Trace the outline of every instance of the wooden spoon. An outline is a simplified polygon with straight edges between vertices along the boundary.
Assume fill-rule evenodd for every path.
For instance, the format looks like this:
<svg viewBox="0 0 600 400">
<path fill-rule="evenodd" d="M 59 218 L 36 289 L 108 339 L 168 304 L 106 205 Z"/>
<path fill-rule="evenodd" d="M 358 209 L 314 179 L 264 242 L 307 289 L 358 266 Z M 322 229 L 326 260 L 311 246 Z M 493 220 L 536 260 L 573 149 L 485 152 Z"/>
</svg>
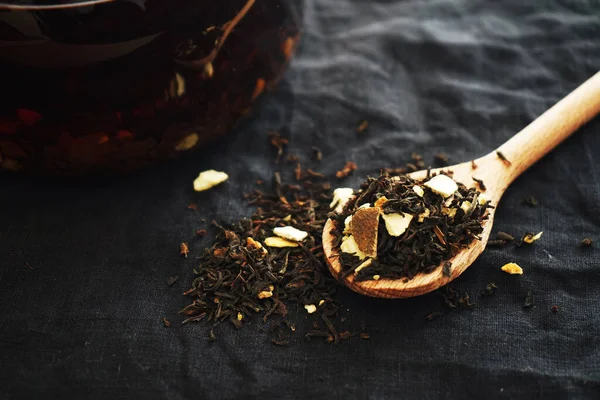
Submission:
<svg viewBox="0 0 600 400">
<path fill-rule="evenodd" d="M 433 173 L 446 170 L 453 171 L 453 179 L 468 186 L 474 186 L 473 177 L 484 181 L 486 188 L 485 194 L 490 198 L 493 205 L 497 205 L 506 189 L 517 177 L 578 129 L 600 113 L 600 71 L 492 153 L 475 160 L 443 168 L 433 169 Z M 473 242 L 469 248 L 463 250 L 450 260 L 452 264 L 451 276 L 447 277 L 442 274 L 442 265 L 429 274 L 419 274 L 411 280 L 391 279 L 370 280 L 361 282 L 355 281 L 352 274 L 344 279 L 340 278 L 341 267 L 338 248 L 332 248 L 335 237 L 331 234 L 334 226 L 333 220 L 328 220 L 323 230 L 323 247 L 329 268 L 334 277 L 356 292 L 373 297 L 388 298 L 404 298 L 418 296 L 432 291 L 450 282 L 464 272 L 485 249 L 493 225 L 494 209 L 489 209 L 489 219 L 485 223 L 481 239 Z M 413 179 L 425 179 L 427 171 L 419 171 L 409 174 Z M 497 153 L 503 154 L 509 162 L 503 161 Z"/>
</svg>

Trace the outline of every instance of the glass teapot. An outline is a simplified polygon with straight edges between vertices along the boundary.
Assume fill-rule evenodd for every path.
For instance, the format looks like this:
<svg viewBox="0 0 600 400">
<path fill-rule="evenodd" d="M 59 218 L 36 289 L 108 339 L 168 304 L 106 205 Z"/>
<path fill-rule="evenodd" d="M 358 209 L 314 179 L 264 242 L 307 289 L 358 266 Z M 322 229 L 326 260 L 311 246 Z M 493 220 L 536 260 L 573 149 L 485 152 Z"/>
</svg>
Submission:
<svg viewBox="0 0 600 400">
<path fill-rule="evenodd" d="M 278 81 L 292 56 L 300 35 L 301 9 L 300 0 L 186 0 L 4 1 L 0 2 L 0 87 L 3 91 L 0 112 L 0 170 L 20 171 L 69 176 L 93 173 L 114 173 L 138 169 L 152 163 L 185 154 L 230 131 L 241 118 L 250 112 L 257 99 Z"/>
</svg>

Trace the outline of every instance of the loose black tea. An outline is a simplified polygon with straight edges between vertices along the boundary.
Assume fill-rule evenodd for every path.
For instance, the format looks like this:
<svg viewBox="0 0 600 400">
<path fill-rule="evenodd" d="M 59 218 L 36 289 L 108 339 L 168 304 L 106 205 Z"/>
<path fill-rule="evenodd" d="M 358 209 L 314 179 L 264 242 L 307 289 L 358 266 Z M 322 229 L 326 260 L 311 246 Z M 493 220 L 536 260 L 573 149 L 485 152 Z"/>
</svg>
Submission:
<svg viewBox="0 0 600 400">
<path fill-rule="evenodd" d="M 451 277 L 451 271 L 452 263 L 448 261 L 445 261 L 443 265 L 443 275 L 446 277 Z"/>
<path fill-rule="evenodd" d="M 513 242 L 515 239 L 513 236 L 505 232 L 498 232 L 496 238 L 497 240 L 501 240 L 509 242 Z"/>
<path fill-rule="evenodd" d="M 436 311 L 437 312 L 433 312 L 427 315 L 425 318 L 427 321 L 431 321 L 437 318 L 442 316 L 443 315 L 442 312 Z"/>
<path fill-rule="evenodd" d="M 285 147 L 289 144 L 289 140 L 281 136 L 280 132 L 269 132 L 268 136 L 270 140 L 271 145 L 276 149 L 276 154 L 275 163 L 278 164 L 285 150 Z"/>
<path fill-rule="evenodd" d="M 347 177 L 348 176 L 354 171 L 357 169 L 357 165 L 353 162 L 352 161 L 348 161 L 342 169 L 337 172 L 336 171 L 336 176 L 338 179 L 342 179 Z"/>
<path fill-rule="evenodd" d="M 533 294 L 531 290 L 528 290 L 525 297 L 523 307 L 528 308 L 530 308 L 533 304 Z"/>
<path fill-rule="evenodd" d="M 468 293 L 463 293 L 462 295 L 450 286 L 446 286 L 438 290 L 438 293 L 442 296 L 444 303 L 445 307 L 449 310 L 453 310 L 459 307 L 462 308 L 470 309 L 474 308 L 476 304 L 472 302 Z"/>
<path fill-rule="evenodd" d="M 504 155 L 502 152 L 498 151 L 496 151 L 497 156 L 503 161 L 506 165 L 511 166 L 512 164 Z"/>
<path fill-rule="evenodd" d="M 444 167 L 448 165 L 449 163 L 449 157 L 447 154 L 443 153 L 439 153 L 434 156 L 434 160 L 440 167 Z"/>
<path fill-rule="evenodd" d="M 212 246 L 204 250 L 199 259 L 199 267 L 194 270 L 196 277 L 186 294 L 193 302 L 180 312 L 187 317 L 185 323 L 205 320 L 211 324 L 229 322 L 238 328 L 254 314 L 261 314 L 265 323 L 277 315 L 285 319 L 288 313 L 287 304 L 300 304 L 302 310 L 315 316 L 324 326 L 308 333 L 307 338 L 319 336 L 336 344 L 346 336 L 338 334 L 333 322 L 340 308 L 334 297 L 337 284 L 323 263 L 324 257 L 321 239 L 323 226 L 330 211 L 331 192 L 329 183 L 315 183 L 312 179 L 323 177 L 318 172 L 301 173 L 302 185 L 283 184 L 280 173 L 276 173 L 273 180 L 274 193 L 264 193 L 257 189 L 245 195 L 251 205 L 258 207 L 252 216 L 225 227 L 215 222 L 218 233 Z M 287 345 L 290 341 L 278 327 L 272 342 L 277 345 Z"/>
<path fill-rule="evenodd" d="M 481 293 L 482 298 L 483 297 L 486 297 L 493 296 L 498 288 L 498 287 L 495 282 L 490 282 L 486 287 Z"/>
<path fill-rule="evenodd" d="M 425 181 L 417 181 L 407 176 L 391 177 L 383 172 L 378 178 L 370 178 L 362 184 L 355 197 L 348 201 L 341 212 L 332 215 L 335 225 L 335 237 L 334 246 L 341 248 L 342 277 L 354 274 L 354 279 L 359 281 L 383 278 L 400 279 L 412 279 L 417 273 L 430 273 L 443 264 L 443 274 L 450 277 L 450 265 L 444 264 L 461 250 L 468 247 L 474 240 L 479 240 L 490 204 L 486 197 L 474 188 L 469 188 L 442 174 L 436 175 Z"/>
<path fill-rule="evenodd" d="M 508 243 L 507 241 L 503 240 L 488 240 L 486 247 L 503 247 L 507 245 Z"/>
<path fill-rule="evenodd" d="M 172 276 L 168 278 L 167 277 L 167 282 L 168 286 L 172 286 L 173 285 L 178 281 L 179 277 L 180 276 Z"/>
<path fill-rule="evenodd" d="M 591 247 L 593 244 L 593 240 L 590 238 L 585 238 L 581 241 L 580 245 L 583 247 Z"/>
<path fill-rule="evenodd" d="M 367 120 L 363 120 L 359 125 L 357 128 L 357 132 L 360 133 L 362 133 L 366 131 L 369 125 L 369 123 Z"/>
<path fill-rule="evenodd" d="M 481 191 L 486 191 L 487 189 L 483 181 L 483 180 L 472 177 L 473 181 L 474 181 L 478 184 L 480 192 Z"/>
<path fill-rule="evenodd" d="M 557 313 L 559 309 L 559 308 L 557 305 L 553 305 L 551 308 L 551 310 L 553 313 Z"/>
<path fill-rule="evenodd" d="M 539 203 L 537 199 L 533 196 L 528 196 L 522 200 L 522 203 L 527 205 L 530 207 L 537 207 Z"/>
<path fill-rule="evenodd" d="M 322 160 L 323 154 L 322 156 L 322 151 L 317 147 L 313 146 L 312 149 L 313 153 L 313 157 L 315 161 L 319 162 Z"/>
<path fill-rule="evenodd" d="M 173 324 L 168 320 L 166 319 L 168 318 L 163 318 L 163 323 L 165 327 L 169 327 Z"/>
</svg>

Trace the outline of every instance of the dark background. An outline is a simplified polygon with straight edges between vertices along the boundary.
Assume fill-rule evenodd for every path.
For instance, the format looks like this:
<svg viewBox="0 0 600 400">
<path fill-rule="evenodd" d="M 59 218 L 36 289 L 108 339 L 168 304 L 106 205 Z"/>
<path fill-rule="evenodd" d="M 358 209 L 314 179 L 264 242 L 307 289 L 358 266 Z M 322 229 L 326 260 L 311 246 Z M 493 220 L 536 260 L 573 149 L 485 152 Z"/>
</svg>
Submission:
<svg viewBox="0 0 600 400">
<path fill-rule="evenodd" d="M 341 289 L 347 328 L 354 330 L 366 323 L 371 340 L 351 339 L 336 347 L 321 341 L 306 343 L 301 332 L 311 328 L 305 311 L 295 314 L 298 330 L 289 349 L 272 345 L 257 319 L 237 332 L 226 325 L 217 329 L 218 341 L 209 344 L 206 324 L 182 326 L 176 312 L 188 303 L 181 294 L 190 285 L 195 256 L 209 241 L 193 240 L 193 230 L 209 226 L 201 218 L 231 221 L 251 213 L 240 196 L 259 178 L 269 180 L 274 170 L 273 153 L 266 136 L 268 130 L 282 130 L 290 139 L 289 154 L 299 155 L 307 167 L 312 144 L 321 146 L 325 160 L 314 168 L 331 175 L 348 160 L 355 160 L 360 170 L 341 185 L 356 186 L 364 176 L 376 174 L 380 167 L 403 165 L 414 151 L 424 154 L 427 161 L 442 150 L 456 162 L 475 158 L 493 150 L 600 68 L 600 4 L 596 1 L 449 0 L 421 1 L 308 0 L 306 14 L 306 34 L 293 65 L 277 92 L 270 94 L 255 117 L 241 129 L 192 158 L 113 180 L 91 180 L 78 184 L 5 176 L 0 179 L 0 397 L 195 399 L 211 398 L 481 398 L 598 398 L 600 394 L 600 164 L 600 122 L 597 118 L 524 174 L 506 193 L 496 213 L 495 229 L 519 235 L 526 231 L 544 231 L 542 239 L 530 247 L 489 250 L 452 285 L 478 299 L 475 310 L 456 310 L 428 323 L 424 315 L 444 307 L 438 293 L 404 301 L 374 301 Z M 206 193 L 193 193 L 192 182 L 199 171 L 210 168 L 227 171 L 231 180 Z M 510 276 L 499 271 L 505 262 L 517 262 L 526 270 L 523 276 Z M 479 292 L 492 280 L 500 287 L 494 297 L 479 299 Z M 179 258 L 178 245 L 188 239 L 192 253 L 188 259 Z M 526 290 L 533 290 L 535 305 L 528 310 L 522 307 Z M 537 209 L 522 205 L 522 199 L 532 194 L 541 201 Z M 588 236 L 596 240 L 595 248 L 581 249 L 578 242 Z M 356 134 L 356 127 L 363 118 L 371 123 L 366 133 Z M 165 284 L 171 274 L 181 278 L 172 288 Z M 197 212 L 186 209 L 190 201 L 200 204 Z M 163 316 L 174 322 L 170 328 L 163 327 Z M 287 177 L 293 166 L 282 165 Z"/>
</svg>

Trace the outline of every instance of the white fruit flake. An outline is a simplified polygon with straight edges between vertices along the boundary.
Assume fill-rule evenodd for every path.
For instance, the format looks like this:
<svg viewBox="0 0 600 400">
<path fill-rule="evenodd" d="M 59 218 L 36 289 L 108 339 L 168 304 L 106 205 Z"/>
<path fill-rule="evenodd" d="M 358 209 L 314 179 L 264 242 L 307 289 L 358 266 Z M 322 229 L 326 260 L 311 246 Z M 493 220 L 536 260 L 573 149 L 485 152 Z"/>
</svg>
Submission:
<svg viewBox="0 0 600 400">
<path fill-rule="evenodd" d="M 314 304 L 308 304 L 310 305 L 305 305 L 304 307 L 307 311 L 310 315 L 311 314 L 315 312 L 316 312 L 317 308 Z"/>
<path fill-rule="evenodd" d="M 350 199 L 353 195 L 354 191 L 352 188 L 338 188 L 333 191 L 333 200 L 330 205 L 330 208 L 334 209 L 335 212 L 340 213 L 342 212 L 344 206 Z"/>
<path fill-rule="evenodd" d="M 372 261 L 372 259 L 368 259 L 357 267 L 354 272 L 355 276 L 357 274 L 363 269 L 371 265 Z"/>
<path fill-rule="evenodd" d="M 278 248 L 293 247 L 297 247 L 299 246 L 297 242 L 290 241 L 286 239 L 284 239 L 280 237 L 270 237 L 265 239 L 265 244 L 270 247 Z"/>
<path fill-rule="evenodd" d="M 424 196 L 424 192 L 423 188 L 417 185 L 415 185 L 414 187 L 413 185 L 413 190 L 419 197 L 423 197 Z"/>
<path fill-rule="evenodd" d="M 468 201 L 463 201 L 461 205 L 461 209 L 466 213 L 468 212 L 472 205 L 472 203 Z"/>
<path fill-rule="evenodd" d="M 289 240 L 299 242 L 305 239 L 308 235 L 308 232 L 302 231 L 290 226 L 285 227 L 277 227 L 273 229 L 273 233 L 278 236 Z"/>
<path fill-rule="evenodd" d="M 346 236 L 342 239 L 342 243 L 340 247 L 341 251 L 348 254 L 356 255 L 360 259 L 362 260 L 368 257 L 364 254 L 364 253 L 360 251 L 356 242 L 353 236 L 351 234 L 350 236 Z"/>
<path fill-rule="evenodd" d="M 458 190 L 458 186 L 456 182 L 446 175 L 441 174 L 434 177 L 423 185 L 429 188 L 434 192 L 446 198 L 450 196 Z"/>
<path fill-rule="evenodd" d="M 351 234 L 351 227 L 352 215 L 350 215 L 345 219 L 344 224 L 344 229 L 343 233 L 346 234 Z"/>
<path fill-rule="evenodd" d="M 223 172 L 212 170 L 208 170 L 199 174 L 199 176 L 195 180 L 193 184 L 194 186 L 194 190 L 199 192 L 207 190 L 221 183 L 226 181 L 228 179 L 228 175 Z"/>
<path fill-rule="evenodd" d="M 484 194 L 482 193 L 480 193 L 478 197 L 478 202 L 480 205 L 484 205 L 488 203 L 490 200 L 490 198 Z"/>
<path fill-rule="evenodd" d="M 402 215 L 398 213 L 394 213 L 390 214 L 382 214 L 382 218 L 384 219 L 385 225 L 388 232 L 391 236 L 397 237 L 403 234 L 406 230 L 410 224 L 413 218 L 413 215 L 407 214 Z"/>
</svg>

